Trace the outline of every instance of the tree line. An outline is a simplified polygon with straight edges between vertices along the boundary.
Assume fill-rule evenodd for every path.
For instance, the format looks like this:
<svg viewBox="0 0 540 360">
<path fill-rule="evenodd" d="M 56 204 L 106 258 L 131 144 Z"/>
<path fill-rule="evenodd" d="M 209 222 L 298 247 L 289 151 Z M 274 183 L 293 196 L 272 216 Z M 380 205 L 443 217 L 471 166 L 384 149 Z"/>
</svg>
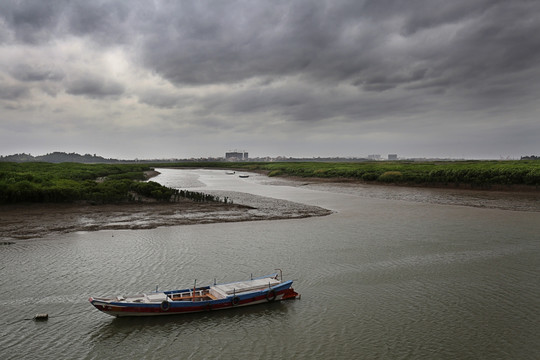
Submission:
<svg viewBox="0 0 540 360">
<path fill-rule="evenodd" d="M 429 163 L 383 162 L 372 162 L 352 164 L 295 164 L 290 165 L 284 164 L 266 166 L 270 176 L 283 175 L 306 177 L 341 178 L 348 178 L 357 179 L 368 182 L 408 184 L 445 185 L 467 185 L 479 187 L 488 187 L 492 185 L 519 185 L 540 186 L 540 164 L 533 162 L 496 162 L 480 161 L 478 162 L 451 162 Z"/>
</svg>

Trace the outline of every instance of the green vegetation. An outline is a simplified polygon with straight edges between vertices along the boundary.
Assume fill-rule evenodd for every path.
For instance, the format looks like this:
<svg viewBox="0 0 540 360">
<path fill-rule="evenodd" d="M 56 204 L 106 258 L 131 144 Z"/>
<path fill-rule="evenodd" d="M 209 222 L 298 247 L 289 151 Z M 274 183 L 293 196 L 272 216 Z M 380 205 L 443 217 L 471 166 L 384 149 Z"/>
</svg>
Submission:
<svg viewBox="0 0 540 360">
<path fill-rule="evenodd" d="M 60 203 L 82 201 L 87 201 L 93 203 L 111 203 L 140 200 L 141 197 L 150 198 L 160 201 L 169 201 L 181 198 L 188 198 L 197 201 L 218 201 L 227 202 L 228 199 L 222 199 L 209 195 L 193 192 L 181 191 L 165 187 L 155 182 L 142 182 L 145 178 L 144 172 L 152 169 L 148 165 L 132 164 L 96 164 L 62 163 L 58 164 L 46 163 L 18 163 L 0 162 L 0 204 L 27 202 L 38 203 Z"/>
<path fill-rule="evenodd" d="M 313 162 L 287 162 L 265 163 L 240 162 L 236 163 L 217 162 L 165 164 L 154 164 L 155 166 L 170 167 L 211 167 L 266 171 L 269 176 L 286 176 L 353 179 L 367 182 L 382 183 L 392 183 L 408 185 L 453 186 L 464 185 L 479 188 L 488 188 L 494 185 L 512 186 L 517 185 L 540 186 L 540 162 L 532 160 L 518 160 L 514 161 L 452 161 L 430 162 L 408 162 L 404 161 L 386 162 L 331 163 Z"/>
<path fill-rule="evenodd" d="M 298 162 L 263 163 L 247 162 L 230 163 L 226 162 L 196 162 L 152 164 L 97 164 L 63 163 L 57 164 L 40 162 L 26 163 L 0 162 L 0 204 L 26 202 L 51 203 L 85 201 L 93 203 L 109 203 L 129 201 L 138 201 L 142 197 L 155 199 L 159 201 L 177 201 L 183 197 L 197 201 L 209 201 L 230 202 L 227 198 L 223 199 L 205 194 L 168 188 L 152 181 L 142 182 L 145 178 L 144 172 L 156 167 L 186 167 L 223 168 L 264 171 L 270 176 L 291 176 L 358 180 L 373 183 L 391 183 L 409 185 L 450 186 L 468 186 L 476 188 L 489 188 L 493 186 L 503 186 L 526 185 L 537 189 L 540 185 L 540 162 L 532 160 L 518 161 L 466 161 L 444 162 L 374 162 L 342 163 Z"/>
</svg>

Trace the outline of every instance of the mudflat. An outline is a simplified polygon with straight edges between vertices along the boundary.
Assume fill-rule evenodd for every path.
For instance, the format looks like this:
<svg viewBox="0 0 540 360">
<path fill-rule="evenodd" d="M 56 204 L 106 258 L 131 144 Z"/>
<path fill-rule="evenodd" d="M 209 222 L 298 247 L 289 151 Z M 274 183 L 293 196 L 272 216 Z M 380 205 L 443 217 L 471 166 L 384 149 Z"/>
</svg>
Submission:
<svg viewBox="0 0 540 360">
<path fill-rule="evenodd" d="M 151 201 L 101 205 L 79 204 L 30 204 L 0 205 L 0 242 L 45 237 L 60 233 L 121 229 L 148 229 L 166 226 L 244 221 L 287 219 L 329 215 L 332 211 L 318 207 L 243 193 L 210 191 L 213 195 L 232 197 L 236 203 L 198 202 L 187 200 L 166 203 Z M 484 191 L 461 189 L 371 185 L 348 181 L 295 178 L 270 178 L 266 184 L 307 187 L 314 190 L 336 192 L 357 196 L 418 202 L 532 212 L 540 212 L 540 191 L 507 191 Z"/>
<path fill-rule="evenodd" d="M 189 200 L 184 200 L 177 202 L 135 202 L 116 204 L 95 205 L 85 204 L 27 204 L 5 205 L 0 206 L 0 241 L 18 240 L 44 237 L 56 234 L 83 231 L 92 231 L 118 229 L 149 229 L 166 226 L 243 221 L 285 219 L 328 215 L 331 211 L 317 207 L 308 206 L 286 201 L 246 195 L 242 200 L 249 205 L 212 202 L 196 202 Z"/>
<path fill-rule="evenodd" d="M 56 233 L 64 233 L 78 231 L 92 231 L 110 229 L 138 229 L 153 228 L 161 226 L 225 221 L 245 215 L 250 208 L 240 205 L 213 203 L 198 203 L 188 201 L 175 203 L 129 203 L 100 205 L 78 204 L 28 204 L 6 205 L 0 206 L 0 240 L 37 238 Z"/>
</svg>

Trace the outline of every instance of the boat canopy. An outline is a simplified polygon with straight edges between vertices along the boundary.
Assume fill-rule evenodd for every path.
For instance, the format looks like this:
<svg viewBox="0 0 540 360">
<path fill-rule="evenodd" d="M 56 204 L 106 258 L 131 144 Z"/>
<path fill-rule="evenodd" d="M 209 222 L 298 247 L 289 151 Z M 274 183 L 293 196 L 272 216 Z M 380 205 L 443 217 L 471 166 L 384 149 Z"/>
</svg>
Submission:
<svg viewBox="0 0 540 360">
<path fill-rule="evenodd" d="M 215 285 L 210 287 L 210 293 L 217 298 L 223 298 L 228 296 L 232 294 L 236 294 L 263 289 L 267 287 L 269 288 L 276 285 L 280 284 L 280 281 L 274 278 L 262 278 L 245 281 L 242 281 L 224 284 Z"/>
</svg>

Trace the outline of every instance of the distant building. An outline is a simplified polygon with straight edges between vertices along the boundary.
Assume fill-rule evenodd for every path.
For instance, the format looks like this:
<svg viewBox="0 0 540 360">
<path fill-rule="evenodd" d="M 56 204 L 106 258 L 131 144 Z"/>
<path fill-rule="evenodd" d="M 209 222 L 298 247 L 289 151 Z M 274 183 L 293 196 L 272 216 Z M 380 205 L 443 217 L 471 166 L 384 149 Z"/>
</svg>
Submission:
<svg viewBox="0 0 540 360">
<path fill-rule="evenodd" d="M 235 161 L 241 161 L 248 160 L 248 152 L 244 151 L 235 151 L 237 150 L 233 151 L 227 152 L 225 154 L 225 158 L 226 160 Z"/>
<path fill-rule="evenodd" d="M 368 159 L 371 160 L 379 160 L 381 159 L 381 155 L 377 154 L 371 154 L 373 155 L 368 155 Z"/>
<path fill-rule="evenodd" d="M 388 154 L 388 160 L 398 160 L 398 155 L 396 154 Z"/>
</svg>

